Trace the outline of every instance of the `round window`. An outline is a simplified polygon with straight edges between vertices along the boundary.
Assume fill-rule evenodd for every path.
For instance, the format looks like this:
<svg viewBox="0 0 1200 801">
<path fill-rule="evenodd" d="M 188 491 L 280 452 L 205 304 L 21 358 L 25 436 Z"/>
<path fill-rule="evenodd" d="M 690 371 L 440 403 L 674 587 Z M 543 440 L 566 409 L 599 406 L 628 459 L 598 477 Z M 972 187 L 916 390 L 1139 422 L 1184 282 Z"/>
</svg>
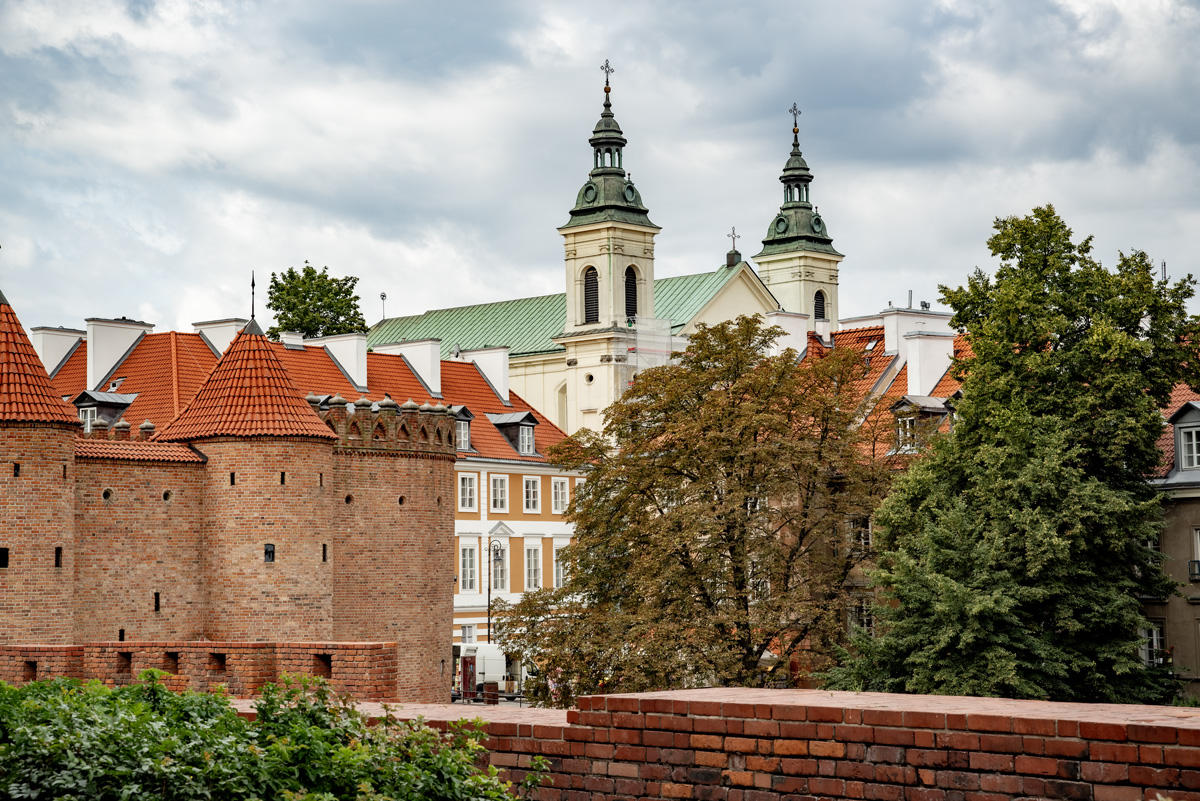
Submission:
<svg viewBox="0 0 1200 801">
<path fill-rule="evenodd" d="M 788 227 L 788 223 L 786 218 L 781 216 L 776 219 L 774 226 L 776 232 L 781 234 L 787 231 Z"/>
<path fill-rule="evenodd" d="M 812 218 L 812 227 L 814 231 L 819 232 L 823 229 L 823 221 L 819 216 L 814 214 Z"/>
<path fill-rule="evenodd" d="M 636 195 L 636 191 L 631 184 L 627 184 L 624 191 L 624 195 L 626 200 L 631 203 L 635 201 Z"/>
<path fill-rule="evenodd" d="M 594 380 L 594 378 L 592 374 L 586 374 L 585 377 L 585 383 L 588 384 L 592 384 Z"/>
<path fill-rule="evenodd" d="M 597 189 L 594 184 L 588 183 L 583 190 L 583 197 L 584 201 L 590 203 L 595 201 L 597 194 Z"/>
</svg>

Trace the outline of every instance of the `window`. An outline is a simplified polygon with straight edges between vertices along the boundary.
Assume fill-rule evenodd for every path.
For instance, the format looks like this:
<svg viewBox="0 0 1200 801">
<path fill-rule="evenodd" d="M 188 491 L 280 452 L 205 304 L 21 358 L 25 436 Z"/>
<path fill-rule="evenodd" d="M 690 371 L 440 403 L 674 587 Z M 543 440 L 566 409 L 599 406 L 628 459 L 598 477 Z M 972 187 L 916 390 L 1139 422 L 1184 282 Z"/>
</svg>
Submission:
<svg viewBox="0 0 1200 801">
<path fill-rule="evenodd" d="M 817 290 L 814 295 L 814 318 L 818 320 L 823 320 L 827 319 L 826 312 L 826 301 L 824 291 Z"/>
<path fill-rule="evenodd" d="M 491 585 L 493 590 L 507 590 L 507 547 L 492 547 L 491 572 Z"/>
<path fill-rule="evenodd" d="M 161 611 L 161 597 L 160 592 L 154 592 L 153 596 L 154 610 L 156 612 Z"/>
<path fill-rule="evenodd" d="M 9 566 L 9 548 L 5 547 L 0 547 L 0 569 L 7 569 Z"/>
<path fill-rule="evenodd" d="M 915 416 L 911 416 L 897 417 L 897 451 L 911 450 L 915 444 L 916 422 Z"/>
<path fill-rule="evenodd" d="M 569 481 L 565 478 L 552 478 L 552 511 L 556 514 L 562 514 L 566 512 L 569 501 Z"/>
<path fill-rule="evenodd" d="M 587 267 L 584 274 L 584 324 L 597 323 L 599 320 L 598 273 L 594 267 Z"/>
<path fill-rule="evenodd" d="M 1195 469 L 1200 468 L 1200 428 L 1190 428 L 1181 430 L 1181 450 L 1180 469 Z"/>
<path fill-rule="evenodd" d="M 525 477 L 523 481 L 524 495 L 524 512 L 529 513 L 536 513 L 540 512 L 540 478 L 536 477 Z"/>
<path fill-rule="evenodd" d="M 476 546 L 461 546 L 460 592 L 473 592 L 477 591 L 476 554 Z"/>
<path fill-rule="evenodd" d="M 1139 655 L 1143 663 L 1147 667 L 1159 666 L 1164 664 L 1164 657 L 1166 656 L 1163 625 L 1162 621 L 1148 621 L 1146 626 L 1141 627 L 1140 632 L 1142 639 L 1139 649 Z"/>
<path fill-rule="evenodd" d="M 463 474 L 459 476 L 459 511 L 477 511 L 477 474 Z"/>
<path fill-rule="evenodd" d="M 324 563 L 328 562 L 328 543 L 323 543 L 321 547 L 322 549 L 322 556 L 321 561 Z"/>
<path fill-rule="evenodd" d="M 54 568 L 62 568 L 63 554 L 63 548 L 60 546 L 56 546 L 54 550 Z"/>
<path fill-rule="evenodd" d="M 554 550 L 554 584 L 555 588 L 560 588 L 565 585 L 567 577 L 566 568 L 561 557 L 562 547 L 556 547 Z"/>
<path fill-rule="evenodd" d="M 465 644 L 476 642 L 476 628 L 475 624 L 462 624 L 460 628 L 461 632 L 460 641 Z"/>
<path fill-rule="evenodd" d="M 495 475 L 491 477 L 491 502 L 490 507 L 491 511 L 500 512 L 508 512 L 508 477 L 505 475 Z"/>
<path fill-rule="evenodd" d="M 541 588 L 541 564 L 540 547 L 536 546 L 531 546 L 525 548 L 526 572 L 525 590 L 535 590 Z"/>
<path fill-rule="evenodd" d="M 269 563 L 274 563 L 276 554 L 275 545 L 270 543 L 264 544 L 264 562 Z"/>
<path fill-rule="evenodd" d="M 534 431 L 533 426 L 523 425 L 519 427 L 519 442 L 518 449 L 521 454 L 528 455 L 535 453 L 534 436 Z"/>
<path fill-rule="evenodd" d="M 97 416 L 97 409 L 93 407 L 87 407 L 79 409 L 79 418 L 83 423 L 83 429 L 85 433 L 90 433 L 94 422 Z"/>
<path fill-rule="evenodd" d="M 635 269 L 630 265 L 625 272 L 625 315 L 628 319 L 636 317 L 638 313 L 637 302 L 637 277 Z"/>
<path fill-rule="evenodd" d="M 858 596 L 850 599 L 850 607 L 848 611 L 848 627 L 851 633 L 858 631 L 864 631 L 869 634 L 874 635 L 873 603 L 871 598 L 866 596 Z"/>
<path fill-rule="evenodd" d="M 847 539 L 852 553 L 863 554 L 869 554 L 872 545 L 871 526 L 869 518 L 859 517 L 852 517 L 847 520 Z"/>
<path fill-rule="evenodd" d="M 456 420 L 456 448 L 460 451 L 471 450 L 470 439 L 470 421 L 466 420 Z"/>
</svg>

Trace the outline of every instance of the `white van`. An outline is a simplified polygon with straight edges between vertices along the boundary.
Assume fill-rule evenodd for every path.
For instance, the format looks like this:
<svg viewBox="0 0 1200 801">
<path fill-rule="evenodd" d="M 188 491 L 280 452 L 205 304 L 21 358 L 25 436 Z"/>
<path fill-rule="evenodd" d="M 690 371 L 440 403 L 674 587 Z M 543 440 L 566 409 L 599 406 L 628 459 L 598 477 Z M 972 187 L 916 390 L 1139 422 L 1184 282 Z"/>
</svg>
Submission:
<svg viewBox="0 0 1200 801">
<path fill-rule="evenodd" d="M 463 645 L 461 655 L 465 657 L 474 656 L 476 660 L 475 666 L 477 691 L 482 692 L 484 682 L 496 682 L 501 693 L 506 693 L 506 658 L 499 646 L 487 643 Z"/>
</svg>

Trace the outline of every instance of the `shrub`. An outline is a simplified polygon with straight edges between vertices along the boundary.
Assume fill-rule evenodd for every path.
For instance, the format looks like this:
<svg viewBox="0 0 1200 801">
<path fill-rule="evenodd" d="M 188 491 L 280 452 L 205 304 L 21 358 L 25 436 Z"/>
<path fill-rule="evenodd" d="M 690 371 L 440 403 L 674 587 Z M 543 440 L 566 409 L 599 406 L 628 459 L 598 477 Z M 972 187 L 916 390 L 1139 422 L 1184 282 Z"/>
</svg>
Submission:
<svg viewBox="0 0 1200 801">
<path fill-rule="evenodd" d="M 306 801 L 413 799 L 509 799 L 525 795 L 540 782 L 546 764 L 540 762 L 519 786 L 501 780 L 494 768 L 480 768 L 484 734 L 478 721 L 454 725 L 444 734 L 416 721 L 400 721 L 389 713 L 372 725 L 349 697 L 334 695 L 325 681 L 305 677 L 285 678 L 282 686 L 268 685 L 256 704 L 257 720 L 244 720 L 223 694 L 173 693 L 160 684 L 158 670 L 141 673 L 142 683 L 115 689 L 71 679 L 34 682 L 18 688 L 0 682 L 0 797 L 18 799 L 119 799 L 123 801 L 204 799 Z"/>
</svg>

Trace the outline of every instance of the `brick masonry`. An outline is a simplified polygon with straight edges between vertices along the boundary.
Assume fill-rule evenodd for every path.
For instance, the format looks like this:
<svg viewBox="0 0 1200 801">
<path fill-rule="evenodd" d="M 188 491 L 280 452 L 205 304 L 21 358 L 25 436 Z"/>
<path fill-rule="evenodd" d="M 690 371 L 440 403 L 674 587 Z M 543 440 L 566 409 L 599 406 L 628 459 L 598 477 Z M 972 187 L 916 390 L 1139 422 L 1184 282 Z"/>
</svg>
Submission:
<svg viewBox="0 0 1200 801">
<path fill-rule="evenodd" d="M 76 456 L 77 425 L 0 422 L 0 547 L 8 549 L 9 565 L 0 571 L 0 679 L 22 681 L 34 662 L 38 677 L 77 675 L 115 683 L 145 667 L 159 667 L 168 641 L 181 662 L 178 685 L 201 689 L 222 682 L 236 695 L 249 695 L 282 672 L 319 670 L 311 649 L 341 642 L 377 644 L 356 655 L 332 648 L 333 676 L 344 675 L 342 686 L 363 698 L 435 702 L 449 697 L 452 672 L 446 633 L 452 626 L 454 461 L 453 417 L 440 407 L 338 409 L 318 414 L 336 438 L 261 436 L 207 438 L 190 444 L 203 459 L 192 462 Z M 207 666 L 216 643 L 229 643 L 223 682 Z M 129 434 L 97 428 L 91 437 L 129 440 Z M 390 655 L 377 653 L 380 642 L 393 643 Z M 45 646 L 70 646 L 51 658 Z M 274 562 L 265 561 L 266 545 L 274 545 Z"/>
<path fill-rule="evenodd" d="M 491 764 L 518 780 L 534 754 L 550 760 L 550 778 L 536 795 L 542 801 L 603 801 L 639 798 L 676 798 L 727 801 L 778 801 L 837 798 L 895 801 L 1001 801 L 1018 798 L 1046 798 L 1076 801 L 1154 801 L 1160 794 L 1181 801 L 1200 801 L 1200 710 L 1169 707 L 1073 704 L 992 699 L 790 690 L 712 689 L 581 698 L 578 709 L 568 711 L 451 705 L 406 705 L 397 711 L 401 717 L 423 717 L 437 727 L 462 718 L 483 718 L 487 730 Z M 367 711 L 382 715 L 380 707 L 366 704 Z"/>
</svg>

